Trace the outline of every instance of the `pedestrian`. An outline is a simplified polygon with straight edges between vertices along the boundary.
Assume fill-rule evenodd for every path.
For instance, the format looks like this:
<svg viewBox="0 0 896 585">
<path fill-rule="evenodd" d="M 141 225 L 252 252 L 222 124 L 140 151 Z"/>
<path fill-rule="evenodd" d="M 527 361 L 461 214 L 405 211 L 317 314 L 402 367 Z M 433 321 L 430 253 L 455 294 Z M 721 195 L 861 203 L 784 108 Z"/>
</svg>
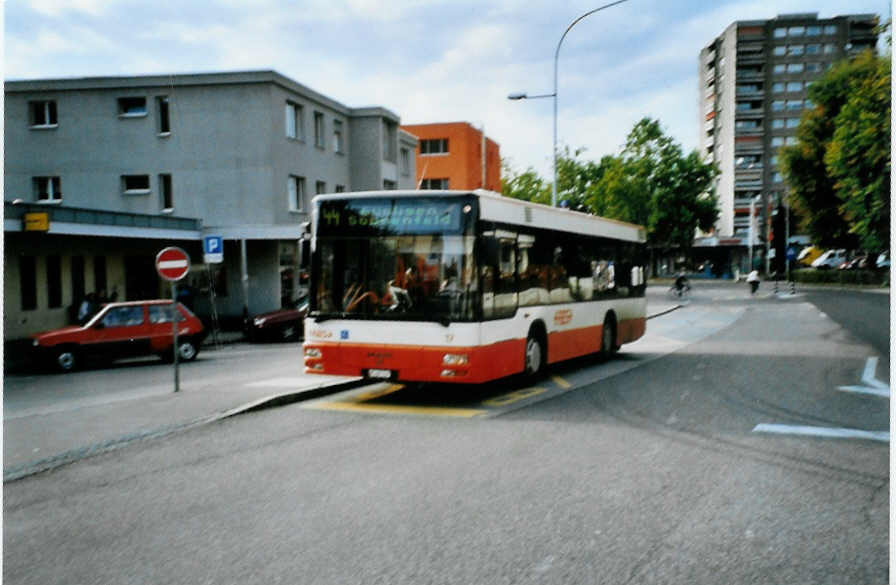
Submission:
<svg viewBox="0 0 896 585">
<path fill-rule="evenodd" d="M 96 311 L 97 307 L 96 305 L 95 294 L 91 292 L 85 296 L 79 308 L 77 317 L 80 324 L 85 324 Z"/>
<path fill-rule="evenodd" d="M 754 269 L 749 274 L 746 279 L 750 287 L 750 291 L 751 295 L 755 294 L 758 288 L 760 281 L 759 275 L 758 271 Z"/>
</svg>

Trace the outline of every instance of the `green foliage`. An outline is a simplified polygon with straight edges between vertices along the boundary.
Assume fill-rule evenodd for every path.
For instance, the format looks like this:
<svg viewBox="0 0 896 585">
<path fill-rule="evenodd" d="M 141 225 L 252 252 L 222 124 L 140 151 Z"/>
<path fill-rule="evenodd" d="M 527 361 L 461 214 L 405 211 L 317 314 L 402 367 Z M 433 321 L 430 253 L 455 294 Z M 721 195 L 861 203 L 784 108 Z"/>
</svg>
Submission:
<svg viewBox="0 0 896 585">
<path fill-rule="evenodd" d="M 870 270 L 838 270 L 834 269 L 820 270 L 813 268 L 793 270 L 791 274 L 795 282 L 800 282 L 810 284 L 830 284 L 882 286 L 888 284 L 889 272 L 885 270 L 874 271 Z"/>
<path fill-rule="evenodd" d="M 712 228 L 718 216 L 716 196 L 709 191 L 719 170 L 712 164 L 703 163 L 696 151 L 684 156 L 680 146 L 664 133 L 659 122 L 645 117 L 636 124 L 628 136 L 623 150 L 616 156 L 605 156 L 598 162 L 583 159 L 584 148 L 571 151 L 567 146 L 558 155 L 557 167 L 558 201 L 565 201 L 570 208 L 645 226 L 648 236 L 648 242 L 659 247 L 690 249 L 697 228 L 707 231 Z M 517 174 L 504 163 L 503 192 L 506 196 L 544 203 L 550 203 L 550 183 L 541 181 L 532 169 Z"/>
<path fill-rule="evenodd" d="M 816 107 L 804 113 L 797 131 L 797 144 L 781 149 L 782 168 L 791 187 L 791 201 L 804 221 L 803 227 L 817 243 L 827 247 L 882 249 L 889 243 L 890 171 L 890 63 L 888 59 L 876 57 L 867 51 L 854 59 L 840 63 L 811 86 L 809 96 Z"/>
</svg>

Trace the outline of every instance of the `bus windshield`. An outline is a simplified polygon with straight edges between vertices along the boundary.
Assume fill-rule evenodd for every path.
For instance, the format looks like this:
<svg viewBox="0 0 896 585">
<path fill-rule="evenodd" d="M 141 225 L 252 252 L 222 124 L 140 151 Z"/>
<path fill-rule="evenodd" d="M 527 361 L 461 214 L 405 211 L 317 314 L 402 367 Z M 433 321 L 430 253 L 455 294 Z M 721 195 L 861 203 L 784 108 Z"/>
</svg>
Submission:
<svg viewBox="0 0 896 585">
<path fill-rule="evenodd" d="M 395 199 L 323 201 L 320 210 L 315 261 L 318 265 L 310 309 L 319 319 L 333 317 L 394 320 L 430 320 L 444 323 L 474 320 L 477 303 L 477 280 L 473 253 L 474 241 L 472 234 L 471 207 L 465 199 L 454 198 L 434 199 L 394 198 Z"/>
</svg>

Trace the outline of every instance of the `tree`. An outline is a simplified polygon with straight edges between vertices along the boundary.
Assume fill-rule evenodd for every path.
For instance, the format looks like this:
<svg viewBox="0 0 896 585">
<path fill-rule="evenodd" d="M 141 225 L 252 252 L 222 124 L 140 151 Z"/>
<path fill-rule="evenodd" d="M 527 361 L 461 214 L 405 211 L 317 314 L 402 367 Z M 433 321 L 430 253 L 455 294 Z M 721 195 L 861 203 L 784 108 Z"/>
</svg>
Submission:
<svg viewBox="0 0 896 585">
<path fill-rule="evenodd" d="M 709 231 L 718 218 L 717 199 L 710 191 L 718 171 L 714 165 L 702 162 L 696 150 L 685 156 L 680 146 L 664 133 L 659 121 L 645 118 L 636 124 L 628 136 L 623 150 L 616 156 L 605 156 L 598 162 L 585 160 L 579 157 L 586 151 L 582 148 L 572 151 L 566 146 L 557 156 L 558 199 L 574 209 L 645 226 L 649 243 L 657 247 L 690 250 L 697 229 Z M 522 173 L 517 173 L 505 162 L 502 192 L 507 196 L 542 203 L 550 202 L 550 184 L 541 180 L 532 168 Z"/>
<path fill-rule="evenodd" d="M 783 148 L 780 153 L 782 170 L 789 182 L 791 202 L 803 221 L 803 227 L 817 244 L 827 247 L 882 249 L 889 243 L 890 95 L 890 61 L 866 51 L 855 58 L 836 65 L 810 87 L 809 97 L 816 106 L 804 113 L 797 131 L 797 144 Z"/>
</svg>

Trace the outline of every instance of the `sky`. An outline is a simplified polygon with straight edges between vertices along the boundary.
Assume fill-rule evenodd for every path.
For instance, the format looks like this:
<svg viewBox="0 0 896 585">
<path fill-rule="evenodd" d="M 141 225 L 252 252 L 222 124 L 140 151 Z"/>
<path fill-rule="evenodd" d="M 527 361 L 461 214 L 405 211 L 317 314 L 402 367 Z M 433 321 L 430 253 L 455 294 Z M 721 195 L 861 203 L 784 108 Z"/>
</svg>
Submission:
<svg viewBox="0 0 896 585">
<path fill-rule="evenodd" d="M 517 171 L 532 167 L 544 177 L 551 176 L 553 116 L 552 99 L 507 100 L 509 93 L 549 94 L 553 91 L 554 53 L 564 31 L 577 17 L 608 2 L 537 0 L 302 0 L 291 2 L 276 0 L 4 0 L 3 73 L 4 80 L 259 70 L 274 70 L 349 107 L 382 106 L 394 112 L 407 124 L 464 121 L 481 128 L 500 145 L 501 154 Z M 559 49 L 558 72 L 558 145 L 585 150 L 582 156 L 591 159 L 618 152 L 635 123 L 646 116 L 659 120 L 666 132 L 687 151 L 696 148 L 698 121 L 697 65 L 699 52 L 736 20 L 773 19 L 777 14 L 816 13 L 822 18 L 863 12 L 890 18 L 890 0 L 716 0 L 629 0 L 585 17 L 570 30 Z"/>
</svg>

